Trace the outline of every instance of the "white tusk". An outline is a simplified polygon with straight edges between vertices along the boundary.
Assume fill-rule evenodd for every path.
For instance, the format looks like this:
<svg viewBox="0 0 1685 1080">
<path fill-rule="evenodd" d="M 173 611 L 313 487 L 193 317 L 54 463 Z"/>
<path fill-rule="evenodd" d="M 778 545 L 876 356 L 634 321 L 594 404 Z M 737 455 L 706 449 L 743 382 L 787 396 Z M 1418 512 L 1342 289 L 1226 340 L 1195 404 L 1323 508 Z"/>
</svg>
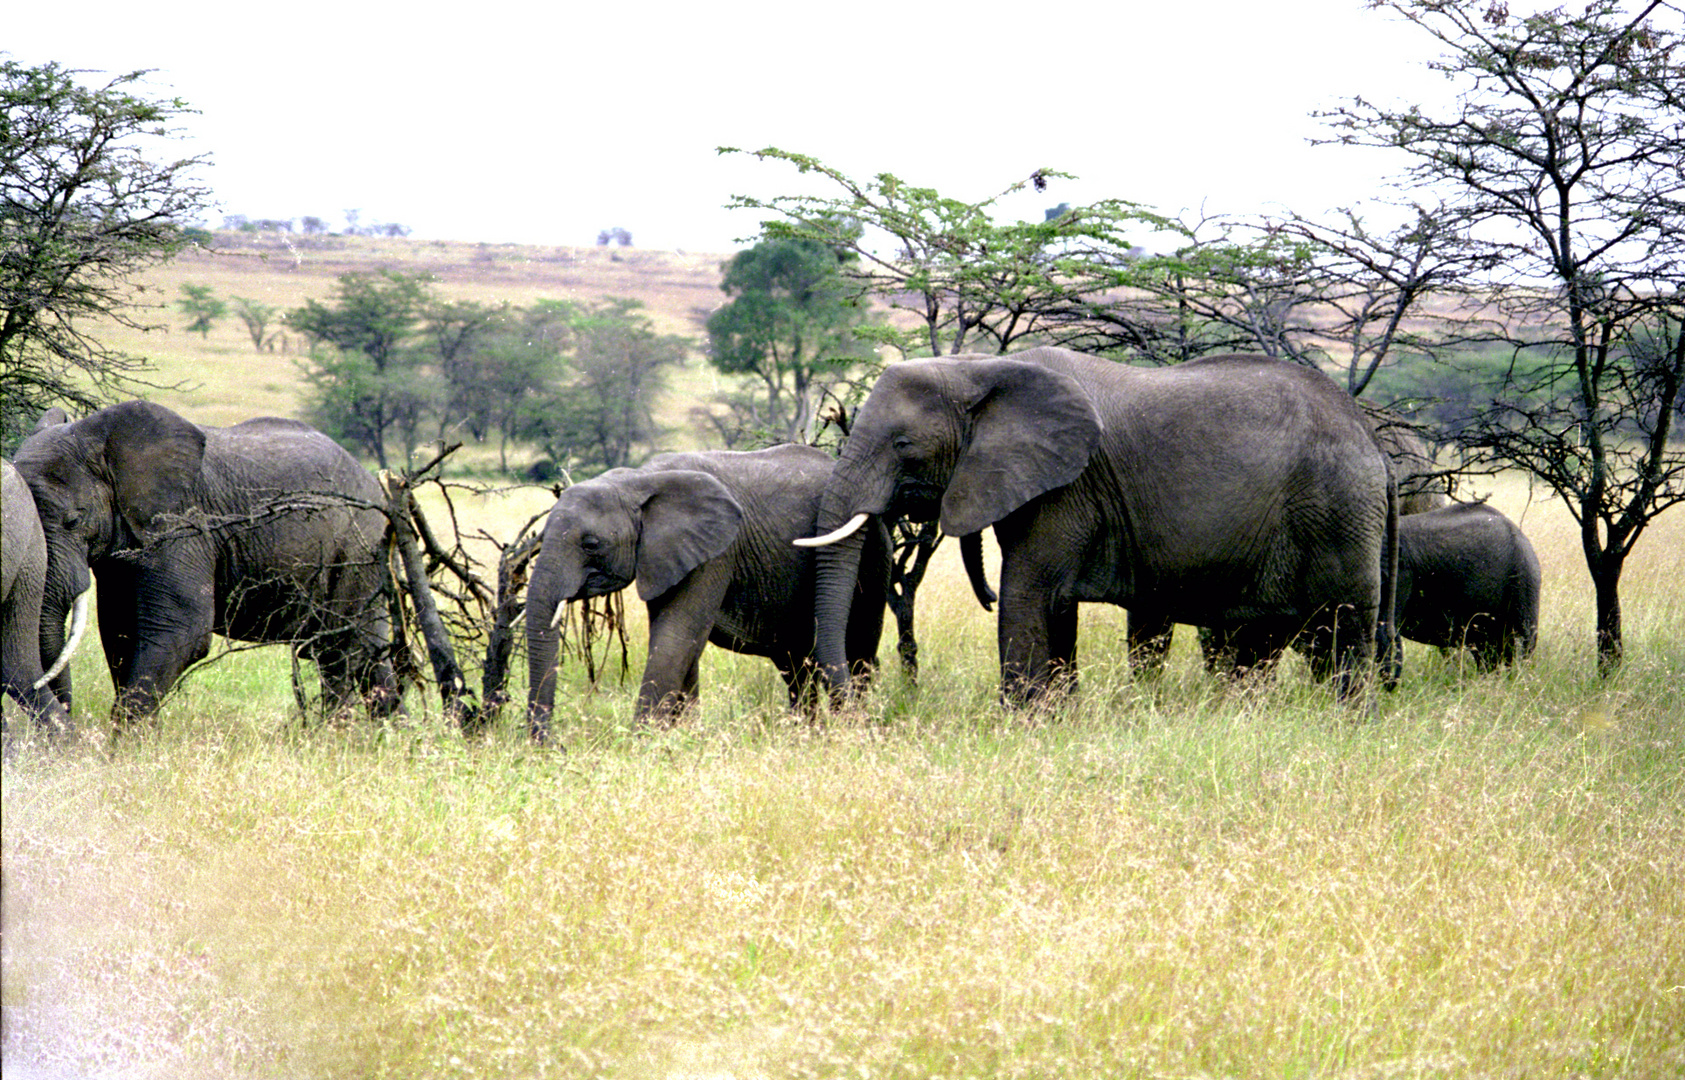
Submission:
<svg viewBox="0 0 1685 1080">
<path fill-rule="evenodd" d="M 827 546 L 839 542 L 855 533 L 868 519 L 868 515 L 862 512 L 855 515 L 846 523 L 832 532 L 821 536 L 805 538 L 798 538 L 793 541 L 796 546 L 811 547 Z"/>
<path fill-rule="evenodd" d="M 91 586 L 75 598 L 72 608 L 70 636 L 51 668 L 38 680 L 33 684 L 32 689 L 39 689 L 45 686 L 65 669 L 86 631 L 88 619 L 89 598 Z"/>
<path fill-rule="evenodd" d="M 557 607 L 550 620 L 549 624 L 551 629 L 557 628 L 563 619 L 565 614 L 567 601 L 565 600 L 558 603 Z"/>
</svg>

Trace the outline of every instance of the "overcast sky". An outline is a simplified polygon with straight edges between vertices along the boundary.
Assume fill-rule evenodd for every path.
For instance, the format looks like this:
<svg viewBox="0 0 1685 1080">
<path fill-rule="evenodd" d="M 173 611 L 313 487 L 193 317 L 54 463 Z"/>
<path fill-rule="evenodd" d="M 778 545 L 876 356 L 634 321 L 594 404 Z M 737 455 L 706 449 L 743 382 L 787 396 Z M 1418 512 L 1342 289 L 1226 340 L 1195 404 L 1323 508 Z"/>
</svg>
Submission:
<svg viewBox="0 0 1685 1080">
<path fill-rule="evenodd" d="M 353 207 L 365 222 L 399 222 L 422 237 L 589 246 L 602 228 L 626 227 L 639 247 L 730 252 L 759 228 L 753 214 L 721 208 L 733 194 L 778 195 L 799 182 L 786 164 L 715 154 L 718 145 L 802 151 L 859 178 L 885 171 L 965 200 L 985 198 L 1041 167 L 1079 176 L 1006 206 L 1008 217 L 1039 218 L 1045 206 L 1123 197 L 1170 212 L 1201 208 L 1221 213 L 1290 208 L 1310 214 L 1387 195 L 1382 180 L 1400 165 L 1372 152 L 1308 145 L 1323 128 L 1309 113 L 1359 95 L 1383 102 L 1444 98 L 1446 85 L 1422 66 L 1437 51 L 1426 35 L 1352 0 L 1193 0 L 1187 3 L 879 2 L 804 5 L 781 2 L 515 4 L 496 0 L 433 7 L 310 0 L 283 5 L 85 0 L 70 5 L 20 4 L 6 16 L 0 47 L 26 65 L 49 61 L 114 73 L 150 67 L 153 92 L 181 96 L 200 113 L 185 120 L 190 152 L 207 152 L 220 214 L 289 218 L 317 215 L 338 231 Z"/>
</svg>

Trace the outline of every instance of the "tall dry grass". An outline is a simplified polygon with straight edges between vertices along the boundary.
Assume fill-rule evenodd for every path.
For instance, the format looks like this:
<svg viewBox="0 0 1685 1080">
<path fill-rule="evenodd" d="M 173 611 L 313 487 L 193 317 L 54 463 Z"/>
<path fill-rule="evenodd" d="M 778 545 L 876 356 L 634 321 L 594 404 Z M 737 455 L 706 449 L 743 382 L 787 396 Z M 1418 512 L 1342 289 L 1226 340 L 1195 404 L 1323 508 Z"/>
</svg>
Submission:
<svg viewBox="0 0 1685 1080">
<path fill-rule="evenodd" d="M 1353 722 L 1292 662 L 1272 686 L 1233 689 L 1205 678 L 1190 639 L 1179 642 L 1163 678 L 1137 682 L 1121 664 L 1119 613 L 1084 609 L 1082 690 L 1054 714 L 1009 714 L 995 705 L 993 631 L 946 549 L 922 597 L 923 678 L 916 688 L 888 670 L 859 710 L 815 728 L 784 714 L 782 686 L 767 663 L 709 650 L 699 711 L 674 731 L 640 732 L 627 724 L 636 676 L 590 690 L 570 668 L 556 724 L 567 754 L 529 748 L 513 713 L 483 741 L 466 744 L 417 701 L 411 721 L 392 727 L 303 727 L 292 717 L 285 662 L 273 649 L 237 655 L 192 677 L 147 735 L 64 754 L 27 747 L 4 764 L 4 1055 L 8 1075 L 224 1077 L 620 1076 L 1661 1077 L 1685 1073 L 1685 764 L 1681 741 L 1685 606 L 1678 584 L 1685 523 L 1665 519 L 1641 544 L 1625 582 L 1629 664 L 1608 682 L 1593 678 L 1590 596 L 1567 515 L 1511 479 L 1492 498 L 1529 531 L 1547 570 L 1540 652 L 1516 673 L 1476 676 L 1429 650 L 1411 648 L 1406 683 L 1369 722 Z M 77 658 L 85 724 L 110 701 L 97 655 Z M 505 528 L 528 511 L 506 497 L 463 516 Z"/>
</svg>

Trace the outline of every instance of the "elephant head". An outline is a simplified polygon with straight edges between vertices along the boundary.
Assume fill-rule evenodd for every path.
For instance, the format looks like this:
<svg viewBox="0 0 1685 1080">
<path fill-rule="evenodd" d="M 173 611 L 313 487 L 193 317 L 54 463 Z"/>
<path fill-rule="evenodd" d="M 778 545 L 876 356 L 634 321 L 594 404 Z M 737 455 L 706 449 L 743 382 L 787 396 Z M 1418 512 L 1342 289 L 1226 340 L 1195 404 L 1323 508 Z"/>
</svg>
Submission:
<svg viewBox="0 0 1685 1080">
<path fill-rule="evenodd" d="M 848 682 L 843 639 L 862 546 L 858 528 L 869 516 L 923 520 L 938 519 L 945 534 L 965 538 L 1002 519 L 1044 493 L 1069 484 L 1083 472 L 1101 438 L 1103 423 L 1094 403 L 1073 377 L 1029 362 L 993 357 L 959 357 L 906 361 L 886 368 L 862 408 L 822 499 L 818 527 L 829 532 L 805 543 L 819 547 L 816 594 L 817 657 L 833 689 Z"/>
<path fill-rule="evenodd" d="M 50 409 L 18 450 L 15 463 L 31 489 L 48 549 L 48 567 L 42 606 L 40 645 L 42 657 L 57 657 L 65 651 L 65 616 L 90 585 L 90 569 L 115 552 L 140 545 L 162 516 L 187 506 L 199 477 L 205 443 L 203 431 L 171 411 L 145 401 L 132 401 L 102 409 L 79 421 L 69 422 L 61 409 Z M 54 691 L 68 706 L 71 690 L 67 671 L 53 680 Z"/>
<path fill-rule="evenodd" d="M 47 570 L 47 546 L 29 488 L 10 461 L 0 461 L 0 486 L 3 490 L 3 529 L 0 534 L 0 656 L 0 677 L 6 693 L 14 697 L 37 724 L 53 734 L 69 734 L 73 729 L 63 702 L 47 687 L 63 671 L 86 626 L 87 594 L 77 596 L 70 641 L 44 672 L 40 646 L 40 617 Z"/>
<path fill-rule="evenodd" d="M 672 590 L 694 569 L 725 552 L 736 540 L 744 511 L 722 482 L 709 474 L 691 470 L 644 471 L 617 468 L 564 490 L 548 517 L 527 593 L 529 672 L 529 722 L 535 739 L 545 739 L 554 698 L 558 625 L 567 601 L 613 593 L 636 581 L 640 598 L 648 602 Z"/>
</svg>

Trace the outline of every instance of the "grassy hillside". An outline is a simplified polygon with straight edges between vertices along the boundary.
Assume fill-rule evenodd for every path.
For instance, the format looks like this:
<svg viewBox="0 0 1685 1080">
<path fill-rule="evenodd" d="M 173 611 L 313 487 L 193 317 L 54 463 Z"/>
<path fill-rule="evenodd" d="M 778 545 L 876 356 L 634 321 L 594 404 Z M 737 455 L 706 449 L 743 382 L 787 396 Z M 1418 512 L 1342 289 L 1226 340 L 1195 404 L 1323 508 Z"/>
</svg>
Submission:
<svg viewBox="0 0 1685 1080">
<path fill-rule="evenodd" d="M 997 705 L 994 622 L 972 599 L 953 544 L 943 546 L 920 597 L 924 674 L 916 687 L 889 668 L 859 707 L 813 727 L 785 714 L 783 686 L 767 662 L 707 650 L 700 709 L 672 731 L 639 731 L 628 724 L 643 645 L 642 605 L 628 603 L 632 655 L 596 688 L 565 663 L 555 725 L 567 752 L 531 749 L 517 709 L 472 744 L 441 725 L 436 701 L 411 698 L 411 717 L 388 728 L 304 726 L 294 713 L 284 650 L 244 651 L 197 670 L 167 702 L 155 728 L 114 746 L 99 739 L 112 694 L 97 647 L 77 656 L 78 713 L 94 744 L 66 754 L 26 746 L 3 764 L 3 1047 L 7 1076 L 232 1077 L 1660 1077 L 1685 1075 L 1685 589 L 1685 511 L 1669 514 L 1639 542 L 1623 581 L 1628 664 L 1607 682 L 1594 678 L 1593 604 L 1574 525 L 1562 506 L 1511 475 L 1481 486 L 1532 538 L 1546 573 L 1539 652 L 1517 671 L 1479 677 L 1430 649 L 1409 646 L 1405 684 L 1363 722 L 1343 711 L 1291 660 L 1272 684 L 1237 688 L 1207 677 L 1185 632 L 1162 678 L 1135 680 L 1122 657 L 1122 612 L 1090 604 L 1081 613 L 1082 690 L 1054 713 L 1009 713 Z M 206 379 L 189 415 L 279 410 L 294 382 L 227 326 L 206 342 L 173 332 L 159 357 L 241 374 Z M 621 279 L 593 294 L 664 296 L 664 320 L 701 304 L 717 258 L 649 253 L 647 295 L 610 251 L 567 253 Z M 221 255 L 168 272 L 278 304 L 325 292 L 337 270 L 277 269 Z M 446 287 L 548 296 L 581 265 L 529 256 L 547 283 L 515 282 L 516 254 L 476 275 L 473 245 L 444 249 Z M 460 526 L 506 539 L 549 495 L 531 486 L 460 499 Z M 355 242 L 372 259 L 392 241 Z"/>
<path fill-rule="evenodd" d="M 200 423 L 226 425 L 257 415 L 298 415 L 302 381 L 296 361 L 307 343 L 284 332 L 276 352 L 257 352 L 244 325 L 231 314 L 221 319 L 207 336 L 183 331 L 188 320 L 174 306 L 183 284 L 209 286 L 217 298 L 245 297 L 285 311 L 330 295 L 340 274 L 391 270 L 435 275 L 437 294 L 444 298 L 524 306 L 540 299 L 588 301 L 613 296 L 642 300 L 658 331 L 705 341 L 704 320 L 721 302 L 719 264 L 728 256 L 611 248 L 563 248 L 361 237 L 220 233 L 213 250 L 194 250 L 145 276 L 143 301 L 166 306 L 154 315 L 167 329 L 144 334 L 113 328 L 108 334 L 111 344 L 154 361 L 161 389 L 147 395 Z M 673 378 L 670 399 L 658 410 L 676 426 L 692 400 L 713 394 L 717 377 L 698 354 Z M 687 445 L 691 437 L 681 431 L 674 445 Z"/>
</svg>

